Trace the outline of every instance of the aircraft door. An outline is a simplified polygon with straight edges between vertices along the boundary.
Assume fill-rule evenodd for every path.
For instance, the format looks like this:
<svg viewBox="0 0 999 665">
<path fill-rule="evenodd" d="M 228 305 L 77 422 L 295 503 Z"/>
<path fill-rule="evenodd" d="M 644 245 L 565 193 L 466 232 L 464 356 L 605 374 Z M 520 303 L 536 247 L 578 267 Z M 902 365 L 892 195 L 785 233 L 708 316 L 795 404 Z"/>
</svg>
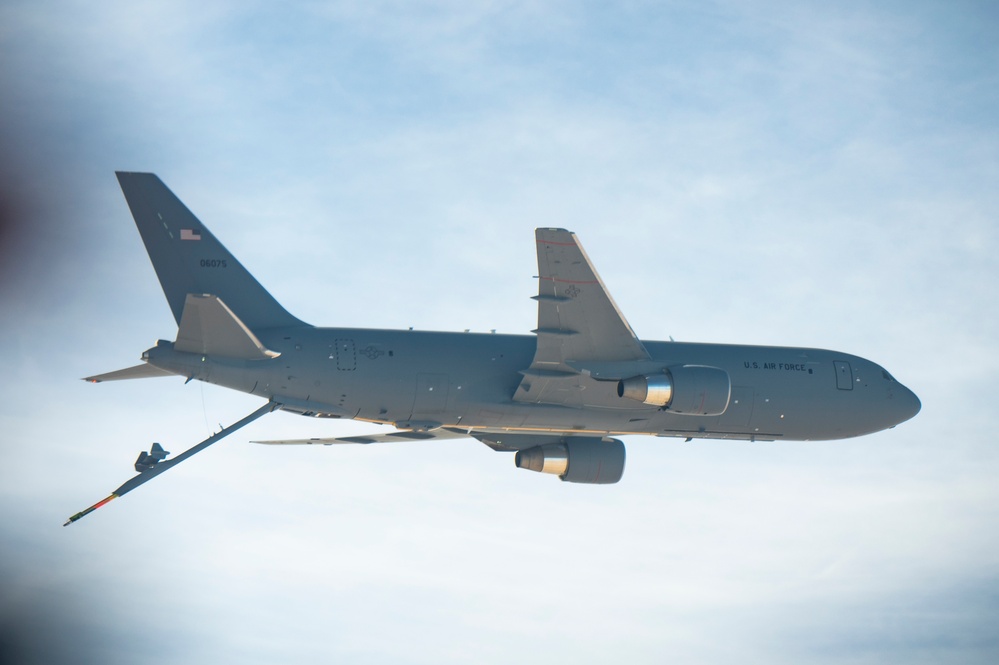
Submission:
<svg viewBox="0 0 999 665">
<path fill-rule="evenodd" d="M 449 375 L 422 373 L 417 376 L 417 386 L 413 409 L 413 416 L 441 413 L 445 411 L 447 404 L 449 381 Z"/>
<path fill-rule="evenodd" d="M 337 369 L 343 371 L 352 371 L 356 369 L 356 352 L 354 340 L 345 338 L 340 338 L 335 340 L 335 344 L 331 350 L 329 358 L 336 360 Z"/>
<path fill-rule="evenodd" d="M 841 390 L 853 390 L 853 379 L 851 365 L 845 361 L 835 361 L 833 362 L 836 374 L 837 388 Z"/>
</svg>

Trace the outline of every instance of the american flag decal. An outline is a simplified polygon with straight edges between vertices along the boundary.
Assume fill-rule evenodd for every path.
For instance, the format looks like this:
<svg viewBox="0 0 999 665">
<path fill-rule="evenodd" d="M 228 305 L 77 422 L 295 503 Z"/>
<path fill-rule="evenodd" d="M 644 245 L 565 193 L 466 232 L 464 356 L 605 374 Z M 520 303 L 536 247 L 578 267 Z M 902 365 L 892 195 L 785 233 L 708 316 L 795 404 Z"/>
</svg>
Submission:
<svg viewBox="0 0 999 665">
<path fill-rule="evenodd" d="M 199 230 L 189 229 L 180 229 L 180 240 L 201 240 L 201 235 Z"/>
</svg>

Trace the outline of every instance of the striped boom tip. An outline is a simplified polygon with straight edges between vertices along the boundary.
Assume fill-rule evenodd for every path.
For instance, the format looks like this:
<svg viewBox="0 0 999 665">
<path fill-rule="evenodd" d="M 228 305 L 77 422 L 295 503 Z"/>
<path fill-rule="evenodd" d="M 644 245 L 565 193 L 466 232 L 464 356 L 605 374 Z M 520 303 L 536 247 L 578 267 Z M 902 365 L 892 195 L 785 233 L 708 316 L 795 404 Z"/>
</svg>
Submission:
<svg viewBox="0 0 999 665">
<path fill-rule="evenodd" d="M 101 501 L 69 518 L 63 525 L 65 527 L 75 522 L 118 497 L 120 495 L 112 494 Z"/>
</svg>

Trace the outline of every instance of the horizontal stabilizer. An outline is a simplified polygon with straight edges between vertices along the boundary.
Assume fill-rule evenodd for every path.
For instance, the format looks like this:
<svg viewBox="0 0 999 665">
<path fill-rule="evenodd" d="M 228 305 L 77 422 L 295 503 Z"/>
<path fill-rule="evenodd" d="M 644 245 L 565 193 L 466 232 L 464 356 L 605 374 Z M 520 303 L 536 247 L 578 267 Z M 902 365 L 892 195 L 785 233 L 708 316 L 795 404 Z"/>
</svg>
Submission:
<svg viewBox="0 0 999 665">
<path fill-rule="evenodd" d="M 93 383 L 133 379 L 169 376 L 175 376 L 174 374 L 148 364 L 144 363 L 136 366 L 95 376 L 85 377 L 83 380 Z"/>
<path fill-rule="evenodd" d="M 399 430 L 381 434 L 363 435 L 333 438 L 322 438 L 252 441 L 252 443 L 271 445 L 323 445 L 346 444 L 365 444 L 408 441 L 422 441 L 448 439 L 468 438 L 472 436 L 464 430 L 453 428 L 441 428 L 430 431 Z"/>
<path fill-rule="evenodd" d="M 203 295 L 187 294 L 174 349 L 177 351 L 246 360 L 260 360 L 277 357 L 279 353 L 266 349 L 258 339 L 226 305 L 221 299 L 214 295 Z"/>
</svg>

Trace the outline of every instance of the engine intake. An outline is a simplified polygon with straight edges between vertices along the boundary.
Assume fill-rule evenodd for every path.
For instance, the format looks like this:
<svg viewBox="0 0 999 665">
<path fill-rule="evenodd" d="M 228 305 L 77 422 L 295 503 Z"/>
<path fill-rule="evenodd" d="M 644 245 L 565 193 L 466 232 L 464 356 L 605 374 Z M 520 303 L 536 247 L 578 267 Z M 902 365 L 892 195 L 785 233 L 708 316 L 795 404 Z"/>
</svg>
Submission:
<svg viewBox="0 0 999 665">
<path fill-rule="evenodd" d="M 727 372 L 720 368 L 695 365 L 684 365 L 670 368 L 659 374 L 635 376 L 618 382 L 618 396 L 651 405 L 660 406 L 676 414 L 711 416 L 723 414 L 727 408 L 731 393 L 731 381 Z"/>
<path fill-rule="evenodd" d="M 624 444 L 616 439 L 601 439 L 580 437 L 521 450 L 516 453 L 515 462 L 517 467 L 544 473 L 556 474 L 562 481 L 591 484 L 610 484 L 618 482 L 623 474 L 626 454 Z"/>
</svg>

